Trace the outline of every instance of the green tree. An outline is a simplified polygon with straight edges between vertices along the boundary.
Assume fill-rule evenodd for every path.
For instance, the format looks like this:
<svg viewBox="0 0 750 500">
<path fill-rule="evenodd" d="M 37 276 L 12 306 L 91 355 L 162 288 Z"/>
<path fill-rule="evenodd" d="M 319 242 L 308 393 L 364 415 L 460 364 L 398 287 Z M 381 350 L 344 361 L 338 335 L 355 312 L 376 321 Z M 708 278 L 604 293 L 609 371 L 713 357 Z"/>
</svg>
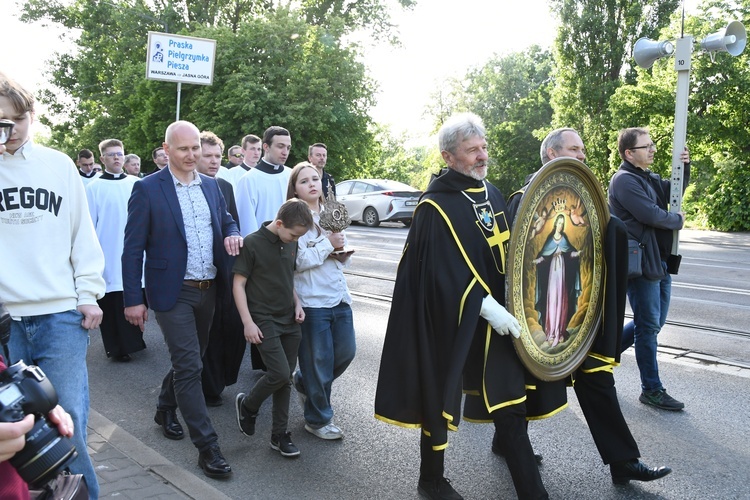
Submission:
<svg viewBox="0 0 750 500">
<path fill-rule="evenodd" d="M 393 43 L 397 42 L 390 14 L 389 4 L 380 0 L 301 0 L 301 8 L 308 24 L 319 26 L 326 28 L 330 27 L 332 20 L 338 20 L 350 31 L 361 29 L 369 32 L 375 40 L 388 39 Z M 396 4 L 405 9 L 412 9 L 416 4 L 416 0 L 396 0 Z"/>
<path fill-rule="evenodd" d="M 395 136 L 389 127 L 374 125 L 374 144 L 366 160 L 361 163 L 355 176 L 359 178 L 383 178 L 403 182 L 419 189 L 425 189 L 430 179 L 431 174 L 438 172 L 444 165 L 436 146 L 429 147 L 421 145 L 417 146 L 407 146 L 405 136 Z"/>
<path fill-rule="evenodd" d="M 587 148 L 588 163 L 603 183 L 607 180 L 608 162 L 611 144 L 609 134 L 611 118 L 609 110 L 609 100 L 617 88 L 625 81 L 632 81 L 634 74 L 626 65 L 629 50 L 639 37 L 653 38 L 669 22 L 669 18 L 679 4 L 679 0 L 644 0 L 637 2 L 629 0 L 551 0 L 552 9 L 559 18 L 558 34 L 555 43 L 556 75 L 556 87 L 552 95 L 552 105 L 554 109 L 554 125 L 574 127 L 579 131 Z"/>
<path fill-rule="evenodd" d="M 552 85 L 553 59 L 551 53 L 535 45 L 524 51 L 503 56 L 495 56 L 483 66 L 468 73 L 464 102 L 465 108 L 481 116 L 486 126 L 492 167 L 487 178 L 507 195 L 522 186 L 526 176 L 540 167 L 539 149 L 540 143 L 539 137 L 546 133 L 552 118 L 552 109 L 549 102 Z"/>
<path fill-rule="evenodd" d="M 324 13 L 325 2 L 313 2 L 297 11 L 276 6 L 276 2 L 229 0 L 207 2 L 124 0 L 97 2 L 74 0 L 71 4 L 31 0 L 25 5 L 24 20 L 46 19 L 76 30 L 78 51 L 60 55 L 52 64 L 50 86 L 40 96 L 56 116 L 56 120 L 45 120 L 52 130 L 51 143 L 71 155 L 83 147 L 93 148 L 103 137 L 123 138 L 128 150 L 150 160 L 150 151 L 163 140 L 164 129 L 175 118 L 176 84 L 145 79 L 146 38 L 148 30 L 173 32 L 218 40 L 213 86 L 183 85 L 181 100 L 181 118 L 193 121 L 202 129 L 212 129 L 230 145 L 247 133 L 261 134 L 271 124 L 283 125 L 292 131 L 294 147 L 290 162 L 306 159 L 306 145 L 320 141 L 329 144 L 332 174 L 345 178 L 368 153 L 372 143 L 368 113 L 375 88 L 358 59 L 357 47 L 344 43 L 345 34 L 367 25 L 363 10 L 354 21 L 331 11 L 323 27 L 305 22 L 310 8 Z M 371 0 L 345 2 L 349 10 L 366 5 L 373 9 L 379 2 Z M 338 2 L 328 7 L 339 8 Z"/>
<path fill-rule="evenodd" d="M 702 222 L 715 229 L 733 231 L 750 229 L 750 211 L 746 203 L 750 181 L 750 130 L 747 119 L 750 108 L 750 58 L 746 52 L 737 58 L 724 53 L 716 54 L 713 62 L 709 56 L 694 52 L 691 61 L 692 68 L 688 112 L 687 142 L 690 149 L 692 163 L 691 186 L 685 197 L 684 208 L 692 220 Z M 611 100 L 610 109 L 613 117 L 612 134 L 619 128 L 636 124 L 648 127 L 658 148 L 653 169 L 663 176 L 670 176 L 674 124 L 676 76 L 672 60 L 657 62 L 651 70 L 638 70 L 637 83 L 619 88 Z M 704 2 L 698 15 L 686 18 L 684 32 L 693 35 L 697 41 L 726 26 L 728 19 L 747 19 L 750 12 L 750 1 L 745 0 L 738 4 L 719 2 Z M 675 18 L 669 29 L 664 31 L 660 38 L 676 38 L 681 31 L 680 20 Z"/>
</svg>

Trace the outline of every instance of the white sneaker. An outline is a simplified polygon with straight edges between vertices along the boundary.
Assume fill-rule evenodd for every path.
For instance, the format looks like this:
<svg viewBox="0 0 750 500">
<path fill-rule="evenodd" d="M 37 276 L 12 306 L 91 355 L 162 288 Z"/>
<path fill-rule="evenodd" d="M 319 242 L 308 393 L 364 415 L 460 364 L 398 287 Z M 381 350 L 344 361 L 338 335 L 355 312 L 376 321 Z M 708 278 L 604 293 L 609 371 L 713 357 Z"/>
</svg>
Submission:
<svg viewBox="0 0 750 500">
<path fill-rule="evenodd" d="M 337 440 L 343 438 L 343 433 L 340 428 L 339 428 L 331 422 L 322 427 L 317 429 L 310 426 L 309 424 L 305 424 L 305 430 L 314 435 L 322 439 L 327 440 Z"/>
</svg>

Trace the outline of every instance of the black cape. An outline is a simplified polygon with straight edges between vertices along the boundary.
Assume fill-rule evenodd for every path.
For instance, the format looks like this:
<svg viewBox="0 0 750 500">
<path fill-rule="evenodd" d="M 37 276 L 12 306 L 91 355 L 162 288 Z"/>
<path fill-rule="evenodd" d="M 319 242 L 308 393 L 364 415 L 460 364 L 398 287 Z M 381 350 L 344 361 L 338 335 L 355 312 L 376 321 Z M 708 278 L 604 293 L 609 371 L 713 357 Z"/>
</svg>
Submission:
<svg viewBox="0 0 750 500">
<path fill-rule="evenodd" d="M 526 398 L 525 378 L 526 372 L 515 353 L 511 337 L 497 335 L 479 314 L 484 297 L 490 294 L 500 303 L 504 303 L 505 259 L 510 234 L 504 198 L 497 188 L 450 170 L 445 170 L 431 181 L 414 213 L 413 221 L 399 265 L 381 361 L 375 401 L 375 416 L 380 420 L 405 427 L 421 428 L 430 437 L 433 450 L 447 447 L 447 430 L 456 430 L 459 423 L 462 386 L 467 390 L 466 418 L 473 419 L 468 407 L 476 405 L 485 414 L 524 402 Z"/>
</svg>

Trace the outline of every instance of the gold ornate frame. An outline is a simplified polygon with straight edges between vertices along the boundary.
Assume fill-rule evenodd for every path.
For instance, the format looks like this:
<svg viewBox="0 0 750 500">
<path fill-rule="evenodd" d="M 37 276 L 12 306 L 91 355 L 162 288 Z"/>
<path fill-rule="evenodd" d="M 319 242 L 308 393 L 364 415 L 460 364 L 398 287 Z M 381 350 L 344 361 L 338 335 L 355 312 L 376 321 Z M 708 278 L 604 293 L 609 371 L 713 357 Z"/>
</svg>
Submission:
<svg viewBox="0 0 750 500">
<path fill-rule="evenodd" d="M 506 305 L 522 325 L 522 335 L 513 341 L 520 359 L 533 375 L 542 380 L 550 381 L 562 379 L 576 370 L 584 360 L 595 338 L 602 319 L 604 296 L 605 266 L 603 244 L 609 213 L 605 195 L 599 182 L 586 165 L 576 159 L 564 157 L 549 162 L 536 173 L 522 197 L 515 218 L 509 246 Z"/>
</svg>

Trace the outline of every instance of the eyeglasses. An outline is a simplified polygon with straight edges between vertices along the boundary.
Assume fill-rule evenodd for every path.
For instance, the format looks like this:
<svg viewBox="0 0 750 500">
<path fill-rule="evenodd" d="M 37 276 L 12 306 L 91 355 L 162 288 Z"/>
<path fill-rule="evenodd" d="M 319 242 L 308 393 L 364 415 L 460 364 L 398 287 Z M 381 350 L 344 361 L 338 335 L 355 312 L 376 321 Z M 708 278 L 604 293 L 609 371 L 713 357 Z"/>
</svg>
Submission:
<svg viewBox="0 0 750 500">
<path fill-rule="evenodd" d="M 237 158 L 242 158 L 245 156 L 241 153 L 234 153 L 236 154 L 232 154 L 231 156 Z"/>
<path fill-rule="evenodd" d="M 109 152 L 104 154 L 107 157 L 122 157 L 125 155 L 121 152 Z"/>
<path fill-rule="evenodd" d="M 652 150 L 656 150 L 656 145 L 653 143 L 652 143 L 645 145 L 636 147 L 628 148 L 631 150 L 645 149 Z"/>
</svg>

